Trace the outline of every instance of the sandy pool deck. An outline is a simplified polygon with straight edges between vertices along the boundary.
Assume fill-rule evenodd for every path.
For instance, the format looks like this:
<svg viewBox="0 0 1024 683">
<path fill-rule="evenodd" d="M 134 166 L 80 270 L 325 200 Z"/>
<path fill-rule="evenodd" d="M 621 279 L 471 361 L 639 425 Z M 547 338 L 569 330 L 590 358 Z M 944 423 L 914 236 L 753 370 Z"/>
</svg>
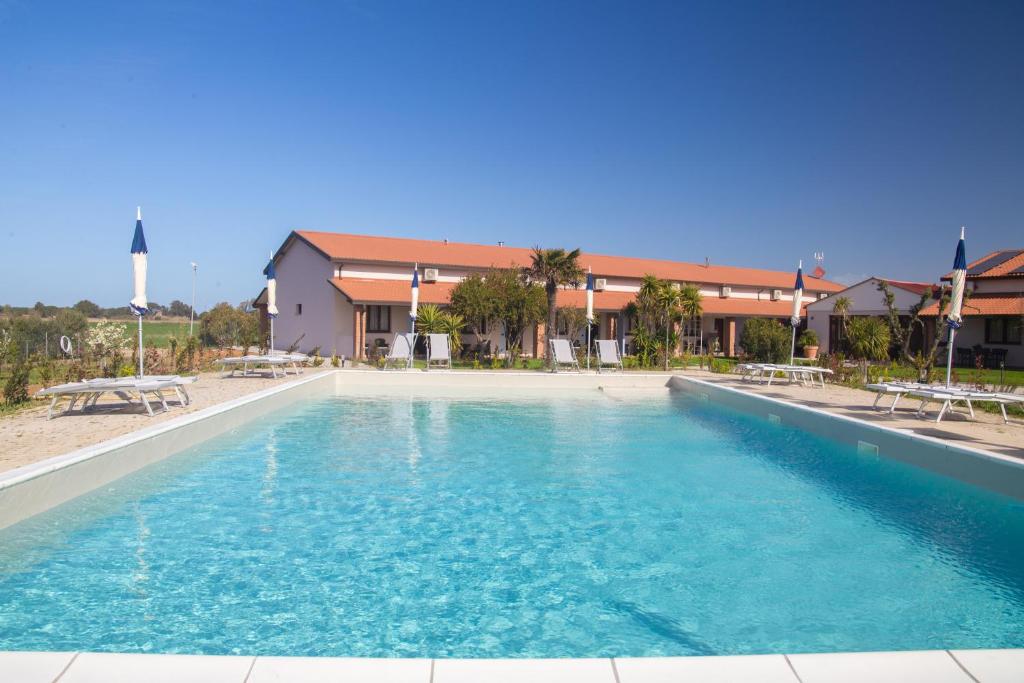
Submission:
<svg viewBox="0 0 1024 683">
<path fill-rule="evenodd" d="M 921 400 L 910 398 L 901 399 L 894 414 L 889 415 L 887 411 L 892 402 L 892 396 L 883 397 L 877 409 L 871 408 L 876 396 L 874 392 L 832 384 L 811 387 L 796 383 L 790 384 L 783 380 L 775 380 L 771 386 L 743 380 L 737 375 L 714 374 L 700 371 L 689 371 L 681 375 L 722 384 L 752 393 L 806 406 L 892 428 L 910 430 L 917 434 L 928 436 L 983 450 L 1024 459 L 1024 419 L 1010 415 L 1010 424 L 1004 424 L 1000 415 L 985 412 L 975 407 L 976 420 L 969 420 L 964 407 L 958 407 L 956 413 L 946 415 L 939 424 L 934 421 L 940 405 L 933 402 L 928 405 L 923 418 L 915 416 Z"/>
<path fill-rule="evenodd" d="M 179 407 L 176 401 L 168 401 L 171 410 L 149 417 L 137 401 L 129 407 L 112 396 L 101 400 L 97 409 L 82 413 L 77 411 L 47 420 L 47 401 L 36 401 L 36 406 L 0 418 L 0 473 L 91 445 L 259 391 L 289 382 L 297 378 L 293 373 L 276 379 L 269 376 L 246 376 L 222 377 L 222 372 L 201 373 L 197 382 L 186 387 L 191 400 L 190 405 Z M 304 378 L 328 371 L 334 368 L 307 368 L 297 377 Z"/>
</svg>

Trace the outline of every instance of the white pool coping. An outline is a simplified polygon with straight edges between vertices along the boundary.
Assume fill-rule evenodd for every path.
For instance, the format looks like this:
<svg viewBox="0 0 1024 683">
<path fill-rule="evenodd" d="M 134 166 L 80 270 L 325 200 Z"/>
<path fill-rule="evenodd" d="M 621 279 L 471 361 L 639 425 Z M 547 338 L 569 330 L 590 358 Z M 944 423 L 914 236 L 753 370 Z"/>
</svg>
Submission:
<svg viewBox="0 0 1024 683">
<path fill-rule="evenodd" d="M 761 683 L 1016 683 L 1024 679 L 1024 649 L 948 650 L 815 654 L 576 659 L 401 659 L 123 654 L 82 652 L 0 652 L 0 677 L 13 683 L 165 683 L 277 683 L 364 682 L 408 683 L 680 683 L 688 681 L 707 683 L 747 681 Z"/>
<path fill-rule="evenodd" d="M 0 652 L 0 680 L 21 683 L 151 681 L 304 681 L 386 681 L 397 683 L 525 682 L 530 683 L 600 681 L 611 683 L 674 683 L 682 681 L 776 681 L 790 683 L 885 681 L 1024 682 L 1024 649 L 848 653 L 581 659 L 394 659 L 307 657 L 164 655 L 76 652 Z M 308 396 L 413 392 L 418 395 L 463 395 L 443 390 L 453 382 L 475 394 L 499 391 L 499 397 L 589 389 L 599 389 L 610 398 L 661 394 L 666 388 L 756 400 L 761 412 L 801 427 L 799 415 L 812 415 L 858 429 L 867 428 L 890 439 L 963 453 L 997 465 L 1003 473 L 1009 465 L 1024 474 L 1024 467 L 1018 459 L 884 426 L 674 373 L 549 374 L 532 371 L 383 372 L 372 370 L 338 370 L 298 379 L 85 448 L 0 474 L 0 529 L 247 422 L 278 407 Z M 92 473 L 82 469 L 91 463 L 98 465 Z M 61 476 L 68 473 L 89 474 L 84 477 Z"/>
</svg>

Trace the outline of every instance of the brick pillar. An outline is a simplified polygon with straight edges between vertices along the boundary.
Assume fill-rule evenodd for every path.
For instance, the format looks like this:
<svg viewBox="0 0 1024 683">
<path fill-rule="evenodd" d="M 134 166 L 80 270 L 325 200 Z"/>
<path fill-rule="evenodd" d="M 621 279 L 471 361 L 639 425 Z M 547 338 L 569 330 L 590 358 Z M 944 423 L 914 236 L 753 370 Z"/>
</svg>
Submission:
<svg viewBox="0 0 1024 683">
<path fill-rule="evenodd" d="M 353 337 L 354 343 L 353 358 L 357 360 L 364 360 L 365 330 L 365 305 L 354 305 Z"/>
<path fill-rule="evenodd" d="M 617 340 L 617 334 L 618 316 L 615 314 L 608 314 L 608 338 L 613 340 Z"/>
<path fill-rule="evenodd" d="M 736 328 L 736 322 L 735 318 L 726 318 L 724 326 L 723 326 L 725 338 L 722 343 L 722 351 L 728 356 L 735 356 Z"/>
</svg>

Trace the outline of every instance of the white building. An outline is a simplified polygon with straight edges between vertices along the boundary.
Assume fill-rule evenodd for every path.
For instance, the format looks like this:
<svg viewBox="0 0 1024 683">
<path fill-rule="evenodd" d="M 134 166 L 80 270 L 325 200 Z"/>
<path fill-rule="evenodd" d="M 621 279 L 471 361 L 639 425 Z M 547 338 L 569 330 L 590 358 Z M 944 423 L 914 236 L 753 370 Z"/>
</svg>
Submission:
<svg viewBox="0 0 1024 683">
<path fill-rule="evenodd" d="M 308 231 L 292 231 L 275 255 L 279 315 L 274 324 L 278 348 L 294 345 L 306 352 L 318 346 L 322 353 L 361 359 L 378 339 L 388 343 L 395 333 L 408 331 L 411 281 L 414 264 L 419 266 L 421 304 L 447 305 L 452 288 L 466 275 L 493 267 L 527 266 L 531 262 L 532 249 Z M 716 339 L 723 353 L 734 355 L 745 318 L 768 317 L 789 320 L 795 272 L 708 265 L 583 253 L 578 261 L 584 269 L 591 268 L 596 279 L 595 312 L 598 318 L 595 335 L 628 341 L 628 323 L 620 311 L 635 298 L 642 276 L 649 274 L 677 282 L 697 285 L 703 297 L 703 317 L 699 330 L 687 330 L 690 336 Z M 805 276 L 805 302 L 842 289 L 840 284 Z M 543 354 L 543 324 L 524 339 L 523 354 L 536 357 Z M 582 289 L 561 291 L 558 296 L 559 305 L 585 306 L 585 293 Z M 488 331 L 494 349 L 505 349 L 501 329 Z"/>
<path fill-rule="evenodd" d="M 841 316 L 833 313 L 833 308 L 837 299 L 843 297 L 849 301 L 848 315 L 852 317 L 865 316 L 887 317 L 888 311 L 883 292 L 878 288 L 881 281 L 887 282 L 894 297 L 894 303 L 901 316 L 907 316 L 911 308 L 920 303 L 923 293 L 932 294 L 937 287 L 928 283 L 902 281 L 876 277 L 871 277 L 823 299 L 812 302 L 807 307 L 807 327 L 816 332 L 819 340 L 819 345 L 821 353 L 838 353 L 841 349 L 842 335 Z M 924 338 L 930 338 L 930 331 L 925 337 L 916 332 L 911 347 L 920 349 Z"/>
</svg>

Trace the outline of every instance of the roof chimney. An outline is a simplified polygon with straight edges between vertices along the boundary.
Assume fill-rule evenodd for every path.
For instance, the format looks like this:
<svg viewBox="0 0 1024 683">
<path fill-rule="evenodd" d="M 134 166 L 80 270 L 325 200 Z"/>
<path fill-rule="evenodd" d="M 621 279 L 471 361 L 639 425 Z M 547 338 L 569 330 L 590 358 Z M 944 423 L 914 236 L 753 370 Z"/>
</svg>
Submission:
<svg viewBox="0 0 1024 683">
<path fill-rule="evenodd" d="M 499 247 L 503 247 L 504 245 L 504 241 L 498 241 L 498 245 Z"/>
</svg>

